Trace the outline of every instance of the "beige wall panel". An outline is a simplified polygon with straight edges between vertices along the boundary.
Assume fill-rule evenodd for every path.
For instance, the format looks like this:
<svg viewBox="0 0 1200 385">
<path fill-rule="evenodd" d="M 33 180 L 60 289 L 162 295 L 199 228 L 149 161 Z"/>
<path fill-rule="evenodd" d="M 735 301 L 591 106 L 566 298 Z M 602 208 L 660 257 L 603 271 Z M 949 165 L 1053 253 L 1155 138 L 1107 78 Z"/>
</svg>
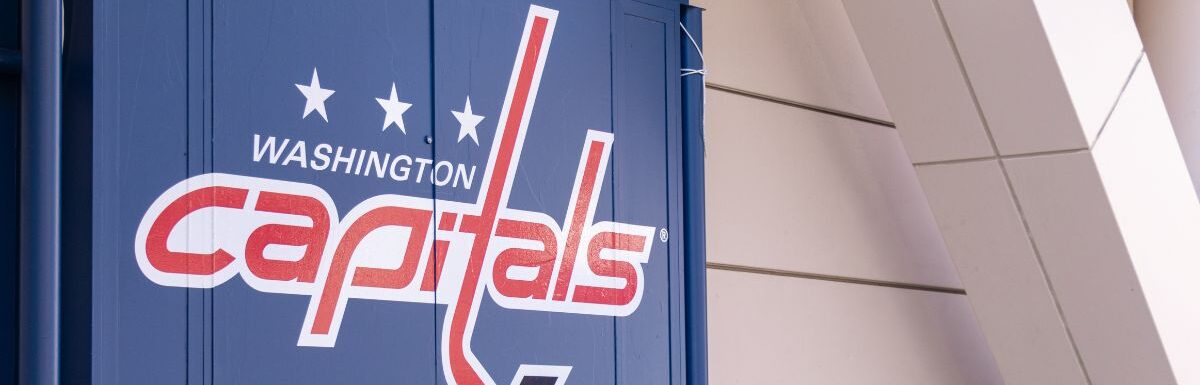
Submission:
<svg viewBox="0 0 1200 385">
<path fill-rule="evenodd" d="M 1053 53 L 1032 0 L 938 0 L 968 76 L 999 151 L 1003 155 L 1070 149 L 1086 148 L 1088 143 L 1081 128 L 1065 84 L 1056 64 Z"/>
<path fill-rule="evenodd" d="M 693 4 L 704 8 L 704 40 L 706 65 L 708 73 L 707 81 L 794 101 L 886 120 L 890 118 L 852 28 L 839 0 L 782 1 L 778 0 L 699 0 Z"/>
<path fill-rule="evenodd" d="M 828 275 L 951 287 L 961 287 L 918 181 L 894 129 L 721 92 L 709 90 L 707 105 L 706 138 L 706 204 L 709 261 Z"/>
<path fill-rule="evenodd" d="M 1090 152 L 1086 151 L 1010 159 L 1004 160 L 1034 241 L 1042 257 L 1044 266 L 1086 369 L 1094 385 L 1167 384 L 1175 383 L 1141 286 L 1097 168 Z"/>
<path fill-rule="evenodd" d="M 1051 292 L 997 160 L 990 160 L 918 166 L 917 171 L 949 250 L 954 257 L 963 283 L 999 366 L 1009 384 L 1083 384 L 1087 382 Z"/>
<path fill-rule="evenodd" d="M 1148 62 L 1142 62 L 1093 150 L 1094 157 L 1124 240 L 1172 367 L 1180 384 L 1200 383 L 1200 303 L 1196 301 L 1200 288 L 1200 209 L 1168 117 Z"/>
<path fill-rule="evenodd" d="M 884 287 L 716 270 L 710 269 L 708 274 L 710 383 L 723 385 L 800 384 L 877 385 L 1002 384 L 999 374 L 964 296 Z"/>
<path fill-rule="evenodd" d="M 947 26 L 955 42 L 1001 155 L 1085 148 L 1092 142 L 1115 102 L 1141 51 L 1141 45 L 1127 4 L 1120 0 L 937 0 L 941 6 Z"/>
<path fill-rule="evenodd" d="M 845 6 L 883 94 L 911 159 L 915 163 L 986 157 L 995 155 L 948 35 L 931 0 L 844 0 Z"/>
</svg>

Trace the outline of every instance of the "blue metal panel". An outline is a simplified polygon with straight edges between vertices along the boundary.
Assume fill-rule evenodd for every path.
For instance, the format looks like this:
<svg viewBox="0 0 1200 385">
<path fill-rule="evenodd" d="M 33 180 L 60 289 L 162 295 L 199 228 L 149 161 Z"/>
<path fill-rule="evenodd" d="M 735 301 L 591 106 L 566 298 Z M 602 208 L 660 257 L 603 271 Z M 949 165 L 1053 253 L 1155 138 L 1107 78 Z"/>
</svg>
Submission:
<svg viewBox="0 0 1200 385">
<path fill-rule="evenodd" d="M 430 134 L 431 64 L 429 60 L 429 4 L 425 2 L 361 1 L 348 4 L 316 0 L 279 3 L 216 0 L 214 4 L 214 44 L 212 169 L 216 172 L 309 183 L 324 189 L 337 205 L 336 212 L 344 216 L 359 203 L 377 195 L 394 194 L 423 198 L 432 198 L 432 185 L 370 176 L 315 171 L 292 162 L 287 166 L 252 160 L 254 137 L 306 142 L 310 153 L 319 143 L 433 160 L 431 148 L 423 139 Z M 311 298 L 307 296 L 270 294 L 257 291 L 238 278 L 213 289 L 213 382 L 225 384 L 348 383 L 433 383 L 433 308 L 427 304 L 353 299 L 346 305 L 344 320 L 334 348 L 297 346 L 297 337 Z M 321 86 L 335 91 L 325 102 L 327 123 L 316 110 L 302 116 L 306 100 L 295 84 L 309 85 L 316 71 Z M 393 83 L 399 100 L 413 105 L 403 113 L 404 132 L 395 123 L 381 130 L 384 112 L 374 98 L 389 98 Z"/>
<path fill-rule="evenodd" d="M 682 383 L 682 327 L 662 320 L 681 318 L 682 314 L 680 219 L 681 197 L 678 55 L 677 7 L 664 8 L 633 1 L 616 3 L 614 43 L 618 50 L 614 60 L 615 135 L 619 138 L 614 153 L 614 203 L 618 222 L 655 224 L 658 230 L 652 242 L 656 243 L 646 267 L 646 292 L 638 312 L 615 320 L 617 332 L 617 383 Z"/>
<path fill-rule="evenodd" d="M 63 52 L 62 175 L 62 247 L 62 276 L 60 384 L 87 384 L 91 378 L 92 296 L 92 198 L 92 180 L 93 76 L 92 3 L 88 0 L 68 0 L 64 2 L 65 36 Z"/>
<path fill-rule="evenodd" d="M 0 74 L 7 75 L 20 73 L 21 61 L 20 51 L 8 48 L 0 48 Z"/>
<path fill-rule="evenodd" d="M 565 226 L 578 161 L 589 129 L 611 132 L 610 26 L 608 2 L 540 1 L 535 3 L 558 12 L 529 126 L 520 160 L 517 166 L 507 208 L 547 214 L 557 226 Z M 438 107 L 437 112 L 436 157 L 457 162 L 487 159 L 498 125 L 504 122 L 501 111 L 521 34 L 531 2 L 525 1 L 489 3 L 474 1 L 440 1 L 435 3 L 435 54 Z M 497 383 L 509 384 L 521 364 L 571 366 L 571 383 L 609 383 L 614 376 L 613 316 L 606 316 L 505 309 L 487 294 L 482 298 L 473 338 L 474 353 Z M 479 124 L 479 146 L 468 138 L 458 141 L 460 125 L 450 110 L 461 111 L 469 94 L 475 111 L 486 118 Z M 476 202 L 478 192 L 445 186 L 436 190 L 439 201 Z M 594 221 L 611 221 L 611 191 L 600 191 Z M 446 309 L 438 308 L 438 334 L 445 333 Z M 438 369 L 441 374 L 446 363 L 440 360 Z"/>
<path fill-rule="evenodd" d="M 18 185 L 20 110 L 20 16 L 18 0 L 0 0 L 0 56 L 7 56 L 0 61 L 0 83 L 0 149 L 0 164 L 6 165 L 0 168 L 0 202 L 4 202 L 0 210 L 0 383 L 15 383 L 17 379 L 18 301 L 18 234 L 19 192 Z"/>
<path fill-rule="evenodd" d="M 0 75 L 0 143 L 6 151 L 0 151 L 3 155 L 3 164 L 8 165 L 0 169 L 0 202 L 5 202 L 0 210 L 0 281 L 0 380 L 11 382 L 15 382 L 17 377 L 16 365 L 17 361 L 18 317 L 18 238 L 19 188 L 17 167 L 19 163 L 18 156 L 20 92 L 20 81 L 18 75 Z"/>
<path fill-rule="evenodd" d="M 259 2 L 204 0 L 168 3 L 134 0 L 97 2 L 94 153 L 93 382 L 103 384 L 180 383 L 258 384 L 291 383 L 535 383 L 558 377 L 575 384 L 684 383 L 683 137 L 680 105 L 678 7 L 675 2 L 545 0 L 392 2 L 383 0 Z"/>
</svg>

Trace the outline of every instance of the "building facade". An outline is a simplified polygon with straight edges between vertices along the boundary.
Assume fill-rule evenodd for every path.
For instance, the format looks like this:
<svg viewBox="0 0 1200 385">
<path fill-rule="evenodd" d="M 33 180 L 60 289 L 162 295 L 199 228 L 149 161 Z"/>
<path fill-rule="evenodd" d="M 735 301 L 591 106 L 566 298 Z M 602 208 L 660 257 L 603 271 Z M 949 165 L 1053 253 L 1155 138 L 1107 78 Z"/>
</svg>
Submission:
<svg viewBox="0 0 1200 385">
<path fill-rule="evenodd" d="M 1195 42 L 1200 3 L 1188 0 L 386 0 L 322 1 L 0 0 L 0 146 L 0 203 L 0 333 L 0 384 L 320 383 L 511 384 L 963 384 L 1200 385 L 1200 199 L 1200 49 Z"/>
<path fill-rule="evenodd" d="M 1198 307 L 1189 299 L 1197 289 L 1200 215 L 1188 166 L 1196 159 L 1195 88 L 1194 3 L 1164 1 L 736 1 L 704 0 L 708 87 L 706 134 L 708 183 L 710 371 L 713 383 L 1078 384 L 1196 384 L 1200 342 L 1194 328 Z"/>
</svg>

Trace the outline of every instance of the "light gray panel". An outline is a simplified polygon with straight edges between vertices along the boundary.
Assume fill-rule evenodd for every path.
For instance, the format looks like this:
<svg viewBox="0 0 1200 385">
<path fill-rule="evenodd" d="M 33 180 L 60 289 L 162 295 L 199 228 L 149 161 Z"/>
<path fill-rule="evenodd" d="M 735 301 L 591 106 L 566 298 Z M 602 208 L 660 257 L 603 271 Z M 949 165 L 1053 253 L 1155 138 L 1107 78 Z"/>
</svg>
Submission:
<svg viewBox="0 0 1200 385">
<path fill-rule="evenodd" d="M 1003 384 L 992 357 L 977 326 L 965 297 L 960 295 L 709 269 L 708 275 L 709 315 L 709 359 L 710 383 L 723 385 L 752 384 L 924 385 Z"/>
<path fill-rule="evenodd" d="M 959 288 L 959 281 L 912 168 L 894 129 L 711 90 L 707 102 L 706 141 L 706 205 L 709 261 L 829 275 Z"/>
<path fill-rule="evenodd" d="M 704 9 L 704 38 L 706 66 L 708 70 L 707 81 L 794 101 L 885 120 L 891 119 L 877 88 L 865 58 L 839 0 L 780 1 L 776 0 L 699 0 L 692 3 Z"/>
</svg>

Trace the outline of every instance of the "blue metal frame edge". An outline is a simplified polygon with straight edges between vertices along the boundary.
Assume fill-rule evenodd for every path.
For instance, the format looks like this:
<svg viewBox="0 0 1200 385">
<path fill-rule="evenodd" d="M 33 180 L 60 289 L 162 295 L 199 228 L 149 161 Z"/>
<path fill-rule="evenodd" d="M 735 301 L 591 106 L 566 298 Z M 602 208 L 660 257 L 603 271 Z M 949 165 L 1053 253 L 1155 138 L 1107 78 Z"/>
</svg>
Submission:
<svg viewBox="0 0 1200 385">
<path fill-rule="evenodd" d="M 23 384 L 58 384 L 59 380 L 60 227 L 61 81 L 62 2 L 57 1 L 23 0 L 22 5 L 22 102 L 20 139 L 21 147 L 20 184 L 19 324 L 18 383 Z"/>
<path fill-rule="evenodd" d="M 688 385 L 704 385 L 708 384 L 707 369 L 707 316 L 705 232 L 704 137 L 703 131 L 704 75 L 689 75 L 682 78 L 682 107 L 684 175 L 684 221 L 685 258 L 684 271 L 686 322 L 685 327 L 687 374 Z M 702 8 L 684 4 L 680 6 L 680 22 L 698 45 L 703 47 L 701 15 Z M 680 32 L 681 68 L 703 68 L 703 61 L 700 53 L 686 34 Z"/>
</svg>

